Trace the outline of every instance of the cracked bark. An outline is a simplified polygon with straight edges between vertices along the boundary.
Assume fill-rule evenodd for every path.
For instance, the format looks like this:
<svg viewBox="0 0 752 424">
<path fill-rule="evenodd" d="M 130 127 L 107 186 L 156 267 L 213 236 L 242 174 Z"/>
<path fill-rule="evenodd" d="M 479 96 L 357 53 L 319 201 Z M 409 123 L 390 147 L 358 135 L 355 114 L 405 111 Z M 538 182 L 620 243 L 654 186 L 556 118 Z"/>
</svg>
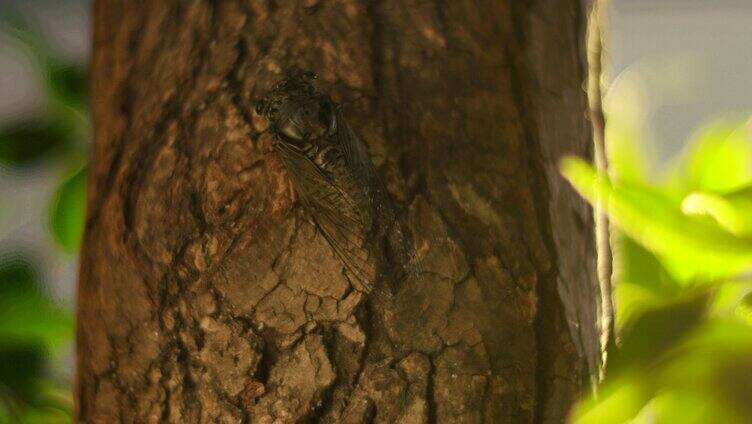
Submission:
<svg viewBox="0 0 752 424">
<path fill-rule="evenodd" d="M 82 422 L 363 422 L 562 422 L 574 398 L 597 372 L 599 352 L 597 322 L 598 287 L 595 276 L 591 212 L 557 175 L 556 162 L 563 154 L 589 154 L 591 142 L 583 84 L 585 11 L 577 1 L 370 1 L 127 1 L 95 1 L 91 92 L 95 127 L 85 242 L 80 273 L 78 331 L 77 421 Z M 394 303 L 360 294 L 349 285 L 338 260 L 298 206 L 288 178 L 252 105 L 291 65 L 317 71 L 321 88 L 342 104 L 346 118 L 367 145 L 413 239 L 423 272 L 400 283 Z"/>
</svg>

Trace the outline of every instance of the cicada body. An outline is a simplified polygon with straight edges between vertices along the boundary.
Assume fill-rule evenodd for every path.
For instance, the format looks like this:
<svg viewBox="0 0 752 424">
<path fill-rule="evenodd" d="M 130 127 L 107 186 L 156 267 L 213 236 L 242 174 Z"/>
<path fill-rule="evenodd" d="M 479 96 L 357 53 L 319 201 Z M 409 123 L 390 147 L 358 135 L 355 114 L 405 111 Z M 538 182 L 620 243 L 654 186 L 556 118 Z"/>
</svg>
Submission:
<svg viewBox="0 0 752 424">
<path fill-rule="evenodd" d="M 316 76 L 311 73 L 297 72 L 280 81 L 256 106 L 257 112 L 268 118 L 274 138 L 273 143 L 293 181 L 301 203 L 344 266 L 354 287 L 368 293 L 381 277 L 404 265 L 405 242 L 388 195 L 375 170 L 364 146 L 344 119 L 338 105 L 327 95 L 316 90 L 313 82 Z"/>
</svg>

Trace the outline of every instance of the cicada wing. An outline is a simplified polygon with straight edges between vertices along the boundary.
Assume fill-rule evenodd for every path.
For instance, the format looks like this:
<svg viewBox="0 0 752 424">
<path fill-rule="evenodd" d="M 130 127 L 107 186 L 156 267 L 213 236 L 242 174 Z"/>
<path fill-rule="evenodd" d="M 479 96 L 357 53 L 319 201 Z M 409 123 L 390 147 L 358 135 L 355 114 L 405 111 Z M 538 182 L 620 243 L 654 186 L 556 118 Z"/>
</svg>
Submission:
<svg viewBox="0 0 752 424">
<path fill-rule="evenodd" d="M 312 213 L 322 234 L 340 259 L 351 277 L 351 281 L 356 289 L 367 293 L 371 291 L 377 276 L 376 262 L 371 256 L 365 246 L 359 243 L 354 239 L 355 233 L 346 228 L 346 223 L 338 223 L 338 217 L 329 209 L 321 209 L 317 212 Z"/>
<path fill-rule="evenodd" d="M 304 155 L 281 144 L 278 149 L 292 178 L 303 206 L 312 217 L 320 231 L 345 267 L 355 287 L 361 291 L 370 292 L 377 275 L 377 263 L 369 253 L 367 244 L 371 223 L 360 209 L 362 207 L 341 187 Z"/>
<path fill-rule="evenodd" d="M 337 121 L 338 125 L 336 137 L 349 168 L 353 170 L 354 174 L 366 180 L 373 180 L 376 174 L 369 156 L 364 144 L 358 138 L 352 129 L 344 119 L 339 111 L 337 111 Z"/>
<path fill-rule="evenodd" d="M 392 265 L 406 266 L 408 259 L 409 243 L 403 232 L 387 190 L 384 184 L 375 171 L 365 146 L 360 140 L 338 111 L 337 112 L 338 131 L 336 137 L 348 166 L 359 179 L 372 203 L 371 207 L 377 222 L 379 237 L 385 238 L 390 248 L 392 258 L 396 263 Z"/>
</svg>

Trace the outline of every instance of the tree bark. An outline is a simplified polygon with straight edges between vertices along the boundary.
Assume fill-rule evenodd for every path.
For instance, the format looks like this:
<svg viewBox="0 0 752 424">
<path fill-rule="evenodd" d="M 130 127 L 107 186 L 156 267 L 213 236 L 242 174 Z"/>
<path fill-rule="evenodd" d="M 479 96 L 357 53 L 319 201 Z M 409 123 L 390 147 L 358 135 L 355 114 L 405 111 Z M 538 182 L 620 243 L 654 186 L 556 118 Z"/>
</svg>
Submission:
<svg viewBox="0 0 752 424">
<path fill-rule="evenodd" d="M 563 422 L 573 401 L 598 372 L 598 301 L 591 212 L 557 174 L 557 160 L 564 154 L 589 155 L 592 141 L 586 119 L 584 23 L 586 12 L 578 1 L 309 0 L 145 1 L 95 1 L 91 92 L 95 137 L 90 173 L 88 216 L 80 274 L 78 327 L 77 420 L 81 422 L 311 422 L 348 423 Z M 318 72 L 320 88 L 342 104 L 343 115 L 361 137 L 392 196 L 419 258 L 421 273 L 399 283 L 393 303 L 352 290 L 336 256 L 297 202 L 291 183 L 252 104 L 293 66 Z"/>
</svg>

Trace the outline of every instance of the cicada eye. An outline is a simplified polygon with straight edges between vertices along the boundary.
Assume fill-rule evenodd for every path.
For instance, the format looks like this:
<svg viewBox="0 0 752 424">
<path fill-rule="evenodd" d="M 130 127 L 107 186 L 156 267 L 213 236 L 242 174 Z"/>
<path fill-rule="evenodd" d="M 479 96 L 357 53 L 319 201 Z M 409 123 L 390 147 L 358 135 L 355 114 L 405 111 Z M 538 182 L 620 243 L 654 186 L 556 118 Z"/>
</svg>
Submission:
<svg viewBox="0 0 752 424">
<path fill-rule="evenodd" d="M 302 141 L 303 137 L 299 130 L 299 128 L 295 125 L 289 123 L 282 127 L 278 130 L 283 136 L 293 141 Z"/>
</svg>

